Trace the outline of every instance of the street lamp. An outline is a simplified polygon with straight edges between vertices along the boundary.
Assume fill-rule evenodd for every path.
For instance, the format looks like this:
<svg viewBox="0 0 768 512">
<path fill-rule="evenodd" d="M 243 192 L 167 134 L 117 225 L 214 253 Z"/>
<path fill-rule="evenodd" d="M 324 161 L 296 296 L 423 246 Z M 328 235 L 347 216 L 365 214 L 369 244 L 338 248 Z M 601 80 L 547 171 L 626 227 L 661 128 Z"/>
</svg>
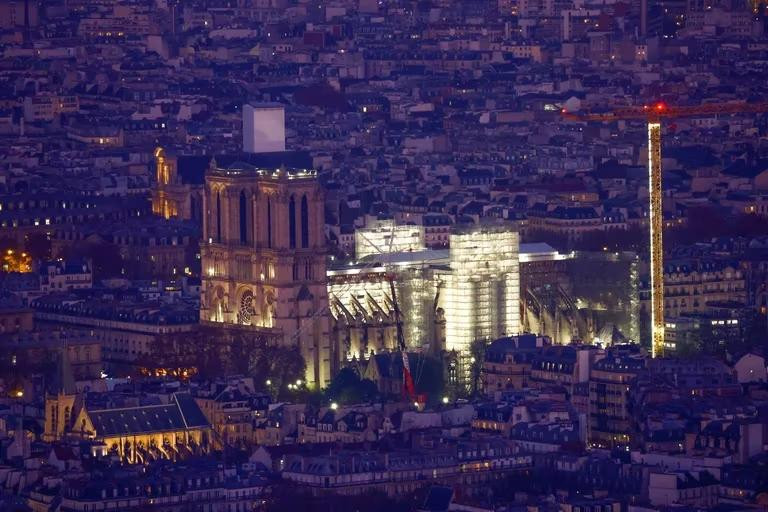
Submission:
<svg viewBox="0 0 768 512">
<path fill-rule="evenodd" d="M 269 386 L 273 385 L 272 384 L 271 380 L 269 379 L 266 380 L 266 385 Z"/>
<path fill-rule="evenodd" d="M 332 410 L 337 410 L 338 408 L 338 404 L 335 402 L 331 403 L 331 406 L 330 406 Z"/>
<path fill-rule="evenodd" d="M 442 399 L 442 403 L 444 404 L 448 404 L 449 402 L 449 398 L 448 396 L 444 396 Z"/>
</svg>

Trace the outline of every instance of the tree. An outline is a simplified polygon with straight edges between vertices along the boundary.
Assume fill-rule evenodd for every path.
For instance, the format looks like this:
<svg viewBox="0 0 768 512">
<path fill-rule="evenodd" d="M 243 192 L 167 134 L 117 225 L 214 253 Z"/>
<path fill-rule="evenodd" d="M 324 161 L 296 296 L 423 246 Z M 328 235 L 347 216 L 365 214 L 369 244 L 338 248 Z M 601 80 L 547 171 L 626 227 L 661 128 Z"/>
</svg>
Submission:
<svg viewBox="0 0 768 512">
<path fill-rule="evenodd" d="M 26 237 L 25 244 L 25 250 L 34 261 L 48 261 L 51 257 L 51 242 L 48 236 L 43 233 L 32 233 Z"/>
<path fill-rule="evenodd" d="M 332 380 L 326 390 L 326 394 L 329 398 L 334 399 L 338 397 L 345 389 L 353 387 L 359 384 L 360 380 L 361 380 L 358 374 L 352 369 L 348 367 L 345 367 L 340 370 Z"/>
<path fill-rule="evenodd" d="M 374 401 L 378 396 L 378 390 L 374 382 L 368 379 L 362 379 L 355 371 L 350 368 L 343 368 L 334 378 L 325 392 L 327 400 L 345 404 L 349 404 Z"/>
<path fill-rule="evenodd" d="M 97 280 L 121 276 L 123 268 L 123 260 L 118 247 L 110 243 L 104 243 L 92 247 L 88 254 L 91 261 L 94 278 Z"/>
<path fill-rule="evenodd" d="M 298 349 L 292 349 L 281 347 L 274 351 L 270 350 L 271 356 L 269 359 L 271 364 L 269 374 L 273 382 L 281 391 L 286 392 L 288 383 L 296 383 L 305 379 L 306 371 L 306 364 Z"/>
<path fill-rule="evenodd" d="M 444 395 L 445 387 L 443 365 L 441 360 L 424 354 L 420 354 L 410 359 L 416 360 L 410 363 L 416 389 L 419 394 L 426 394 L 429 403 L 438 403 Z"/>
<path fill-rule="evenodd" d="M 81 245 L 68 247 L 64 252 L 63 257 L 66 259 L 82 259 L 90 262 L 95 282 L 102 279 L 121 276 L 124 268 L 123 259 L 118 246 L 109 242 L 101 241 L 87 242 Z"/>
<path fill-rule="evenodd" d="M 277 391 L 277 395 L 281 397 L 288 397 L 292 395 L 288 391 L 288 385 L 304 380 L 306 372 L 306 364 L 298 349 L 285 347 L 268 346 L 262 342 L 255 346 L 251 346 L 243 350 L 232 349 L 232 358 L 247 362 L 247 369 L 246 373 L 255 378 L 257 385 Z M 270 385 L 265 385 L 268 380 Z"/>
<path fill-rule="evenodd" d="M 322 391 L 305 387 L 301 387 L 293 392 L 293 397 L 297 403 L 306 404 L 317 409 L 328 404 L 327 398 Z"/>
<path fill-rule="evenodd" d="M 263 391 L 278 389 L 282 395 L 294 398 L 290 393 L 286 393 L 287 385 L 305 379 L 306 367 L 304 359 L 296 348 L 271 346 L 264 336 L 255 333 L 227 331 L 215 326 L 202 325 L 192 332 L 170 333 L 158 337 L 152 354 L 138 358 L 137 364 L 151 368 L 158 367 L 181 368 L 195 367 L 200 377 L 207 379 L 236 374 L 253 376 L 257 389 Z M 272 385 L 265 385 L 268 379 Z M 304 389 L 309 398 L 310 393 Z"/>
</svg>

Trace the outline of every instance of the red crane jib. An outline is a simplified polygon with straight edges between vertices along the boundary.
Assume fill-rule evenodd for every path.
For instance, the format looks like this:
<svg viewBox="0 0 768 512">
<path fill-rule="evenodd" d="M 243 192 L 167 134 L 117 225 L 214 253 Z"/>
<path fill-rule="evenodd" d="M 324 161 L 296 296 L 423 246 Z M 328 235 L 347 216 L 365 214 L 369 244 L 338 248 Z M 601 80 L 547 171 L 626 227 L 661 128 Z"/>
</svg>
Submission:
<svg viewBox="0 0 768 512">
<path fill-rule="evenodd" d="M 657 103 L 652 105 L 636 106 L 615 109 L 607 112 L 597 113 L 591 113 L 569 112 L 564 109 L 560 112 L 564 118 L 574 121 L 591 121 L 608 122 L 616 120 L 653 120 L 663 118 L 696 117 L 702 115 L 708 115 L 768 112 L 768 101 L 758 103 L 712 103 L 693 106 L 670 106 L 664 103 Z"/>
</svg>

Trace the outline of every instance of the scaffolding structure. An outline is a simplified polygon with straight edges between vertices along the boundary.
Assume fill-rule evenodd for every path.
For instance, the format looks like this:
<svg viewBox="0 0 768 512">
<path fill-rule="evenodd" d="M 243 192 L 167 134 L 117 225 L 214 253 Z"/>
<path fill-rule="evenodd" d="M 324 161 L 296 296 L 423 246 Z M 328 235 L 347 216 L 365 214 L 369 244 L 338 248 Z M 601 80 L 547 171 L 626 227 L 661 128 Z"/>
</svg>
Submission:
<svg viewBox="0 0 768 512">
<path fill-rule="evenodd" d="M 409 347 L 423 349 L 428 346 L 455 352 L 467 357 L 471 343 L 476 340 L 516 334 L 520 331 L 519 235 L 512 226 L 505 224 L 463 228 L 450 235 L 450 250 L 382 251 L 365 257 L 355 265 L 343 267 L 329 272 L 328 292 L 335 318 L 367 325 L 366 329 L 375 329 L 374 325 L 382 319 L 385 323 L 393 321 L 393 303 L 389 279 L 393 282 L 401 313 L 400 323 Z M 413 231 L 401 232 L 390 229 L 387 247 L 403 245 Z M 351 356 L 367 352 L 370 347 L 357 332 L 350 344 Z M 365 230 L 366 243 L 380 247 L 379 240 L 371 242 L 370 231 Z"/>
<path fill-rule="evenodd" d="M 437 293 L 438 282 L 432 269 L 425 265 L 421 265 L 417 267 L 402 269 L 396 277 L 395 285 L 400 307 L 403 314 L 402 321 L 405 337 L 410 347 L 423 348 L 433 342 L 435 319 L 434 301 Z"/>
<path fill-rule="evenodd" d="M 507 226 L 478 226 L 450 236 L 450 271 L 445 276 L 445 296 L 443 307 L 448 321 L 446 327 L 446 350 L 454 350 L 462 354 L 468 354 L 472 342 L 478 339 L 493 339 L 501 336 L 517 334 L 520 328 L 519 234 Z"/>
<path fill-rule="evenodd" d="M 332 274 L 329 280 L 328 289 L 332 314 L 337 320 L 344 316 L 347 320 L 356 319 L 367 324 L 388 323 L 394 325 L 394 303 L 388 280 L 393 279 L 401 314 L 400 322 L 409 348 L 422 348 L 433 342 L 435 320 L 434 301 L 437 291 L 438 282 L 433 271 L 425 262 L 388 270 L 381 266 L 369 269 L 366 273 L 353 276 L 346 274 Z M 367 357 L 370 348 L 374 348 L 360 341 L 361 334 L 356 334 L 351 341 L 349 357 Z M 386 341 L 383 345 L 394 348 L 393 344 Z"/>
<path fill-rule="evenodd" d="M 379 220 L 364 228 L 356 229 L 355 234 L 355 255 L 358 260 L 371 256 L 375 256 L 385 253 L 392 253 L 408 251 L 422 251 L 426 249 L 424 227 L 416 225 L 396 225 L 394 220 Z"/>
</svg>

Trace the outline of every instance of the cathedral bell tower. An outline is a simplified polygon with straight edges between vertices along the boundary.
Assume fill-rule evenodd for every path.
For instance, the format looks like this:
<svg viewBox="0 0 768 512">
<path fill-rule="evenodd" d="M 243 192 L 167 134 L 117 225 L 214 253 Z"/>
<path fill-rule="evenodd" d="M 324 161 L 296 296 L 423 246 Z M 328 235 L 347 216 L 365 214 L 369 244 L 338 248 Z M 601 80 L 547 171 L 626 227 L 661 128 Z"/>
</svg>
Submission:
<svg viewBox="0 0 768 512">
<path fill-rule="evenodd" d="M 291 169 L 263 169 L 244 162 L 236 162 L 223 168 L 213 159 L 207 172 L 204 199 L 203 239 L 201 245 L 202 270 L 201 323 L 255 330 L 279 345 L 298 348 L 307 364 L 306 382 L 311 386 L 322 387 L 330 383 L 332 358 L 329 334 L 329 321 L 326 279 L 326 248 L 324 228 L 324 195 L 314 171 Z"/>
</svg>

